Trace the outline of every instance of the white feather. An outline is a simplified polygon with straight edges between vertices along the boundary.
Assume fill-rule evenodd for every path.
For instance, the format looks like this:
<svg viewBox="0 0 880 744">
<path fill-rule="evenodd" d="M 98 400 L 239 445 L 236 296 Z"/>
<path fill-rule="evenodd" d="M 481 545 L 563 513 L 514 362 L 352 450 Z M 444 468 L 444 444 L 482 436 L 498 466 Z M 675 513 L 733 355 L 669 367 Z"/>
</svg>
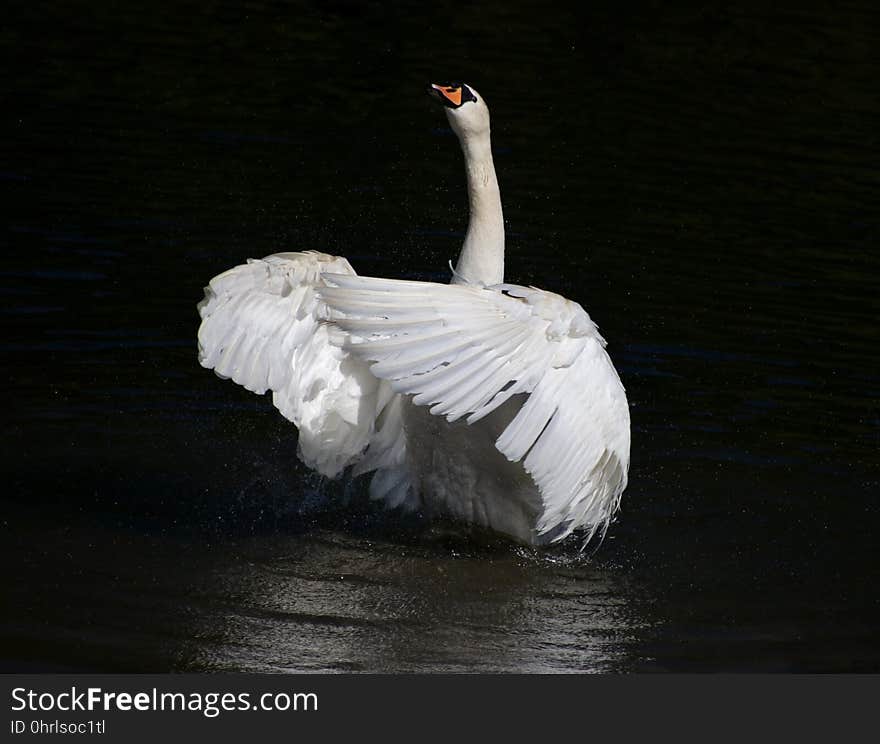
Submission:
<svg viewBox="0 0 880 744">
<path fill-rule="evenodd" d="M 398 293 L 392 281 L 329 273 L 317 295 L 331 310 L 334 324 L 348 333 L 347 350 L 371 364 L 371 373 L 390 382 L 395 391 L 413 395 L 412 404 L 430 406 L 431 415 L 445 415 L 451 423 L 467 415 L 477 421 L 510 386 L 530 395 L 494 443 L 498 450 L 512 462 L 521 462 L 539 490 L 543 509 L 535 526 L 539 536 L 561 539 L 576 529 L 603 529 L 614 513 L 626 483 L 630 442 L 629 414 L 625 393 L 594 324 L 580 306 L 552 293 L 509 285 L 501 287 L 402 283 Z M 434 309 L 414 330 L 400 326 L 400 319 L 409 315 L 414 307 Z"/>
</svg>

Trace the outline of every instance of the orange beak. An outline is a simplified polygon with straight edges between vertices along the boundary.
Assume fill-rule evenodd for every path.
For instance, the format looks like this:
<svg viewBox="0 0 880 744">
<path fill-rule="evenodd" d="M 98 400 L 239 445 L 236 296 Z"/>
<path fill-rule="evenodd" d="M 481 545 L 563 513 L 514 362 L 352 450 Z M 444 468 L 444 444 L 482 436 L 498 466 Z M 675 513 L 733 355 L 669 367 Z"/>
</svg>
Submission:
<svg viewBox="0 0 880 744">
<path fill-rule="evenodd" d="M 462 87 L 446 86 L 431 84 L 431 88 L 444 99 L 456 107 L 460 106 L 462 102 Z"/>
</svg>

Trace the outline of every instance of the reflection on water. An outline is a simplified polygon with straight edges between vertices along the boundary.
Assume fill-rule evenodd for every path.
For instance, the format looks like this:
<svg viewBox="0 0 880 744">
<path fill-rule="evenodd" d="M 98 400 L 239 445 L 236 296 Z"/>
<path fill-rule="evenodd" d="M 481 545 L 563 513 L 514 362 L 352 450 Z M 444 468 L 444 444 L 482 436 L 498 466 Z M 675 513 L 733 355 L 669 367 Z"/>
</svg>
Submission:
<svg viewBox="0 0 880 744">
<path fill-rule="evenodd" d="M 532 672 L 570 670 L 597 671 L 613 669 L 626 663 L 623 645 L 630 623 L 621 593 L 615 590 L 613 576 L 594 570 L 566 569 L 516 551 L 466 555 L 419 548 L 401 554 L 399 546 L 316 537 L 290 555 L 277 554 L 282 545 L 270 544 L 271 557 L 235 567 L 222 577 L 224 594 L 242 598 L 223 624 L 226 642 L 233 648 L 248 648 L 243 655 L 220 648 L 217 656 L 204 658 L 205 664 L 279 671 L 343 668 L 380 671 L 509 671 Z"/>
<path fill-rule="evenodd" d="M 264 536 L 211 545 L 174 538 L 120 538 L 91 528 L 69 528 L 51 535 L 36 557 L 26 561 L 23 578 L 10 598 L 14 606 L 43 619 L 44 624 L 30 625 L 18 610 L 4 624 L 14 650 L 8 665 L 35 664 L 37 668 L 62 669 L 66 667 L 125 669 L 234 670 L 281 672 L 326 671 L 506 671 L 533 672 L 622 670 L 634 665 L 629 643 L 645 622 L 631 606 L 637 595 L 624 587 L 625 577 L 590 565 L 577 551 L 547 556 L 507 545 L 481 548 L 460 536 L 438 533 L 407 545 L 374 538 L 366 540 L 320 530 L 298 537 Z M 58 566 L 51 583 L 44 582 L 46 563 Z M 23 542 L 38 538 L 20 531 Z M 61 645 L 65 662 L 56 661 Z"/>
<path fill-rule="evenodd" d="M 250 2 L 244 18 L 237 4 L 26 3 L 13 12 L 0 38 L 21 68 L 3 82 L 11 126 L 0 168 L 6 218 L 0 228 L 0 314 L 5 426 L 0 431 L 3 473 L 0 661 L 9 669 L 523 670 L 527 671 L 686 670 L 880 671 L 876 556 L 880 377 L 875 141 L 877 63 L 874 6 L 858 1 L 831 11 L 756 3 L 687 9 L 596 3 L 554 12 L 526 1 L 467 5 L 404 3 L 408 12 L 394 17 L 379 5 Z M 509 280 L 544 287 L 580 301 L 599 324 L 632 402 L 633 461 L 620 519 L 593 561 L 569 547 L 537 555 L 453 528 L 429 526 L 372 508 L 357 485 L 320 484 L 295 460 L 296 435 L 266 401 L 214 378 L 195 362 L 196 304 L 206 279 L 249 256 L 312 248 L 345 254 L 362 274 L 444 279 L 466 224 L 460 154 L 440 115 L 420 92 L 436 76 L 468 79 L 488 98 L 507 225 Z"/>
</svg>

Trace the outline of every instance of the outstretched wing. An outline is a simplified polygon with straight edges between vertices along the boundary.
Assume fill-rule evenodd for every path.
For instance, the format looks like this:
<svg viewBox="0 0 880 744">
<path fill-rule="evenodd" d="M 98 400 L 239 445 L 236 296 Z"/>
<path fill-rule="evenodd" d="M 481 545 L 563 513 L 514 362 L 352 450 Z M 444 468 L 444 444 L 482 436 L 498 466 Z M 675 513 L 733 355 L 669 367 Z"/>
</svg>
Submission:
<svg viewBox="0 0 880 744">
<path fill-rule="evenodd" d="M 330 478 L 358 460 L 376 432 L 376 420 L 390 400 L 389 394 L 380 395 L 380 382 L 370 373 L 366 364 L 328 340 L 333 328 L 321 322 L 322 306 L 315 291 L 324 285 L 324 272 L 355 276 L 348 260 L 315 252 L 276 254 L 235 267 L 212 279 L 198 308 L 202 321 L 198 334 L 200 364 L 260 395 L 271 389 L 275 407 L 299 428 L 299 452 L 304 462 Z M 385 432 L 385 439 L 394 439 L 391 430 Z M 387 423 L 392 416 L 387 412 L 382 421 Z M 380 453 L 375 451 L 371 460 L 377 460 Z"/>
<path fill-rule="evenodd" d="M 395 393 L 414 395 L 413 402 L 453 422 L 465 416 L 472 424 L 518 393 L 530 394 L 495 444 L 510 461 L 521 461 L 541 493 L 544 508 L 536 529 L 546 540 L 559 541 L 576 529 L 604 530 L 616 510 L 627 481 L 630 441 L 629 412 L 625 393 L 594 323 L 580 306 L 557 295 L 532 288 L 507 285 L 489 287 L 386 280 L 346 275 L 325 275 L 327 285 L 317 291 L 330 310 L 333 324 L 348 333 L 342 346 L 369 363 L 374 376 L 389 381 Z"/>
</svg>

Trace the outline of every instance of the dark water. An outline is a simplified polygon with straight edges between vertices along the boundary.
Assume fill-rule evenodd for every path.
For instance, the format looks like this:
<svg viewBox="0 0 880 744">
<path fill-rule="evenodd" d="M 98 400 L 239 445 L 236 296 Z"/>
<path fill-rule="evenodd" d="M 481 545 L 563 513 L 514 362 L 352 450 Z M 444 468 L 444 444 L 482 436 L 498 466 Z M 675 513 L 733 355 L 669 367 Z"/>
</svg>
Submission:
<svg viewBox="0 0 880 744">
<path fill-rule="evenodd" d="M 400 15 L 357 3 L 104 3 L 12 3 L 3 26 L 2 246 L 3 489 L 0 660 L 10 670 L 880 671 L 877 536 L 880 364 L 878 318 L 878 13 L 873 3 L 695 5 L 592 3 L 571 11 L 541 3 L 399 5 Z M 572 546 L 537 554 L 449 524 L 427 526 L 366 504 L 361 487 L 319 483 L 295 459 L 295 433 L 265 400 L 216 379 L 195 362 L 196 303 L 208 278 L 250 256 L 312 248 L 346 255 L 363 274 L 443 279 L 462 239 L 467 207 L 458 144 L 422 91 L 431 79 L 465 79 L 485 94 L 493 113 L 494 143 L 507 220 L 509 280 L 548 288 L 580 301 L 600 325 L 631 400 L 633 427 L 631 479 L 618 521 L 592 561 Z"/>
</svg>

